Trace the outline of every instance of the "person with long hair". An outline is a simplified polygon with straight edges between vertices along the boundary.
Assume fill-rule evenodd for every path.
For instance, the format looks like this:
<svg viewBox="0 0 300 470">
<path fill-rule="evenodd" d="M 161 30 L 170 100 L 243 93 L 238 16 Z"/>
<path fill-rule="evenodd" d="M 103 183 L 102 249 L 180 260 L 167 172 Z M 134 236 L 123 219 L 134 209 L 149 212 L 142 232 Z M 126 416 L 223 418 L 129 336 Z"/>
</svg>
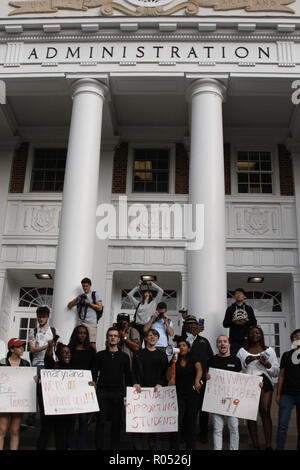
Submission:
<svg viewBox="0 0 300 470">
<path fill-rule="evenodd" d="M 23 416 L 23 413 L 0 413 L 0 450 L 3 450 L 4 444 L 4 440 L 9 427 L 10 429 L 10 450 L 18 450 L 19 446 L 19 433 L 22 420 Z M 16 338 L 11 338 L 8 343 L 8 352 L 6 358 L 0 360 L 0 366 L 9 367 L 30 367 L 30 363 L 26 360 L 21 357 L 23 355 L 25 342 Z"/>
<path fill-rule="evenodd" d="M 178 402 L 178 432 L 171 435 L 170 450 L 178 450 L 180 447 L 180 434 L 184 437 L 186 450 L 194 450 L 196 445 L 196 433 L 197 415 L 199 407 L 199 393 L 202 386 L 202 380 L 203 369 L 201 364 L 191 353 L 191 346 L 187 340 L 181 338 L 178 343 L 180 351 L 178 358 L 176 354 L 172 356 L 167 372 L 167 379 L 170 386 L 175 382 Z"/>
<path fill-rule="evenodd" d="M 70 433 L 70 430 L 73 424 L 73 420 L 72 415 L 45 415 L 45 413 L 43 401 L 41 401 L 42 405 L 40 412 L 41 422 L 41 429 L 37 443 L 37 450 L 43 450 L 47 449 L 48 443 L 52 433 L 54 433 L 56 450 L 67 450 L 67 437 Z M 71 369 L 71 351 L 67 345 L 60 343 L 57 344 L 55 353 L 58 360 L 56 362 L 53 357 L 53 352 L 55 344 L 53 340 L 50 340 L 48 344 L 44 361 L 45 369 Z"/>
<path fill-rule="evenodd" d="M 89 332 L 87 327 L 83 325 L 79 325 L 74 328 L 68 346 L 71 353 L 71 358 L 70 365 L 71 369 L 88 370 L 92 371 L 94 359 L 95 359 L 96 353 L 95 349 L 90 346 Z M 82 413 L 73 415 L 73 424 L 70 429 L 70 433 L 68 437 L 68 449 L 74 449 L 74 435 L 77 419 L 79 424 L 78 431 L 78 449 L 83 450 L 85 447 L 88 428 L 89 413 Z"/>
<path fill-rule="evenodd" d="M 274 386 L 274 380 L 279 376 L 279 364 L 274 349 L 265 345 L 264 334 L 261 328 L 257 326 L 254 326 L 249 329 L 246 339 L 246 345 L 238 351 L 237 356 L 240 360 L 244 372 L 250 375 L 256 375 L 262 377 L 261 395 L 259 405 L 259 412 L 262 422 L 265 438 L 266 450 L 272 450 L 271 444 L 272 438 L 272 430 L 271 407 L 272 398 Z M 249 419 L 247 422 L 251 439 L 255 450 L 260 449 L 257 432 L 257 422 Z"/>
<path fill-rule="evenodd" d="M 149 281 L 147 283 L 148 289 L 143 291 L 141 289 L 143 282 L 141 279 L 136 286 L 127 294 L 130 299 L 134 305 L 135 309 L 134 320 L 134 326 L 138 331 L 140 335 L 140 342 L 142 346 L 145 334 L 144 331 L 144 327 L 147 322 L 147 319 L 155 314 L 157 307 L 158 303 L 160 303 L 162 299 L 164 290 L 157 285 L 153 282 Z M 136 299 L 135 294 L 139 291 L 141 295 L 141 300 Z M 150 288 L 158 292 L 154 299 L 152 292 Z"/>
</svg>

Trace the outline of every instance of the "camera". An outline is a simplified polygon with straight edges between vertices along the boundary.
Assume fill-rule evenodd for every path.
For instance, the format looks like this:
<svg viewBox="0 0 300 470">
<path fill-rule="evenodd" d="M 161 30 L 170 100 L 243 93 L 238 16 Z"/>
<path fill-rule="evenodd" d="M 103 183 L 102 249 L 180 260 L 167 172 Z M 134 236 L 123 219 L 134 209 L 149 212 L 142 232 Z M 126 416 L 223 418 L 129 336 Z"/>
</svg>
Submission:
<svg viewBox="0 0 300 470">
<path fill-rule="evenodd" d="M 59 335 L 55 335 L 53 338 L 53 342 L 56 343 L 58 341 L 59 337 Z"/>
<path fill-rule="evenodd" d="M 123 331 L 125 328 L 125 326 L 123 322 L 122 321 L 118 321 L 116 324 L 116 328 L 119 330 Z"/>
</svg>

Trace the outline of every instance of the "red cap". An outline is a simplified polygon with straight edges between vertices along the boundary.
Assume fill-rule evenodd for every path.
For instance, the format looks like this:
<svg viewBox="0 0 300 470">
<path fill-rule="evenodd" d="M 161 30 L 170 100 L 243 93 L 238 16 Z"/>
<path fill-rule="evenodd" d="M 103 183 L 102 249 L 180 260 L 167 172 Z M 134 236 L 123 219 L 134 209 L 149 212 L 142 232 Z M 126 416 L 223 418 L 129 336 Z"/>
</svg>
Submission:
<svg viewBox="0 0 300 470">
<path fill-rule="evenodd" d="M 13 347 L 19 347 L 27 343 L 25 343 L 25 342 L 16 338 L 13 338 L 9 340 L 8 345 L 8 349 L 12 348 Z"/>
</svg>

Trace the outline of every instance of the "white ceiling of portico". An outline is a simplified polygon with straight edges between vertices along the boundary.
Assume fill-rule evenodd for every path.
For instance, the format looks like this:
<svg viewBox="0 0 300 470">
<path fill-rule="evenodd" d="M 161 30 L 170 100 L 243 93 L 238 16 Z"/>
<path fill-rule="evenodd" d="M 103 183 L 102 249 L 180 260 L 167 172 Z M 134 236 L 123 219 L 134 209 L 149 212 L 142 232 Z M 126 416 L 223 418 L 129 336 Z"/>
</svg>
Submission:
<svg viewBox="0 0 300 470">
<path fill-rule="evenodd" d="M 110 100 L 105 103 L 103 119 L 103 140 L 111 141 L 117 137 L 130 140 L 144 136 L 151 137 L 151 129 L 156 129 L 160 139 L 180 139 L 188 134 L 189 120 L 189 107 L 185 95 L 186 82 L 184 76 L 164 77 L 111 77 L 110 81 Z M 15 81 L 7 79 L 7 104 L 0 107 L 0 137 L 9 139 L 18 136 L 22 139 L 46 138 L 47 134 L 52 139 L 66 139 L 71 116 L 72 104 L 69 85 L 63 77 L 54 79 L 42 79 L 31 78 Z M 239 128 L 248 129 L 281 129 L 286 136 L 296 110 L 291 100 L 292 91 L 291 84 L 293 79 L 288 77 L 283 79 L 271 78 L 262 79 L 233 77 L 229 79 L 226 100 L 223 106 L 225 131 Z"/>
</svg>

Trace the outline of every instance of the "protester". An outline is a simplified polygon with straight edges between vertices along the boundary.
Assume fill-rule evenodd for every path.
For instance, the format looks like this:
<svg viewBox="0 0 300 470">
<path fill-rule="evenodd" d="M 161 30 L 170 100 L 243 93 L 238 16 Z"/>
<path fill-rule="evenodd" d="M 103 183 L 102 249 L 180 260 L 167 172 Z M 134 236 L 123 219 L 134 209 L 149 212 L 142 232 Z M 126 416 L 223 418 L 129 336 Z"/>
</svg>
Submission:
<svg viewBox="0 0 300 470">
<path fill-rule="evenodd" d="M 255 317 L 254 311 L 250 305 L 245 304 L 246 296 L 244 289 L 238 287 L 234 292 L 235 301 L 232 305 L 228 307 L 226 311 L 225 316 L 223 323 L 223 328 L 230 328 L 229 333 L 229 339 L 231 346 L 231 354 L 234 355 L 238 352 L 239 349 L 245 346 L 245 340 L 250 326 L 254 326 L 257 325 L 257 321 Z"/>
<path fill-rule="evenodd" d="M 23 416 L 23 413 L 14 413 L 0 413 L 0 450 L 3 450 L 5 437 L 9 427 L 10 433 L 10 450 L 18 450 L 19 446 L 19 433 L 22 420 Z M 6 358 L 0 360 L 0 366 L 9 367 L 30 367 L 30 363 L 26 360 L 21 357 L 24 352 L 24 346 L 26 343 L 16 338 L 13 338 L 8 341 L 8 352 Z M 37 377 L 34 378 L 37 380 Z"/>
<path fill-rule="evenodd" d="M 130 367 L 132 367 L 132 362 L 133 354 L 140 349 L 140 336 L 138 330 L 132 326 L 130 326 L 130 316 L 126 314 L 120 313 L 117 316 L 117 322 L 113 325 L 118 329 L 120 338 L 119 349 L 124 352 L 129 356 L 130 362 Z"/>
<path fill-rule="evenodd" d="M 210 344 L 208 340 L 200 334 L 204 330 L 204 326 L 199 324 L 196 317 L 192 315 L 188 315 L 186 318 L 184 323 L 186 331 L 186 338 L 191 345 L 191 354 L 201 363 L 203 370 L 203 378 L 204 386 L 200 389 L 199 412 L 199 438 L 201 443 L 208 443 L 208 427 L 209 413 L 205 412 L 201 410 L 204 397 L 206 379 L 207 363 L 208 359 L 213 355 L 213 351 Z"/>
<path fill-rule="evenodd" d="M 278 381 L 276 401 L 279 406 L 279 415 L 277 435 L 277 450 L 284 450 L 285 447 L 287 431 L 292 411 L 295 405 L 296 407 L 297 423 L 297 432 L 298 436 L 297 443 L 297 450 L 300 450 L 300 329 L 296 329 L 291 335 L 292 349 L 284 353 L 281 359 L 280 366 L 280 372 Z"/>
<path fill-rule="evenodd" d="M 156 344 L 156 349 L 160 349 L 161 351 L 165 352 L 169 342 L 169 337 L 173 337 L 174 333 L 173 322 L 168 319 L 167 312 L 167 306 L 165 302 L 160 302 L 157 306 L 157 310 L 152 316 L 147 318 L 147 321 L 144 327 L 144 333 L 146 334 L 151 327 L 159 332 L 159 339 Z"/>
<path fill-rule="evenodd" d="M 93 379 L 97 386 L 97 394 L 100 410 L 97 416 L 95 443 L 97 450 L 104 450 L 105 432 L 105 422 L 110 416 L 111 420 L 110 445 L 110 449 L 115 450 L 119 448 L 120 436 L 120 425 L 124 403 L 124 398 L 126 395 L 126 386 L 132 386 L 132 381 L 130 367 L 130 361 L 128 355 L 117 348 L 120 342 L 119 331 L 115 326 L 108 329 L 106 336 L 106 349 L 97 353 L 95 357 L 93 368 Z"/>
<path fill-rule="evenodd" d="M 83 293 L 68 303 L 68 308 L 72 309 L 76 304 L 79 321 L 79 324 L 86 326 L 89 332 L 90 342 L 91 348 L 92 346 L 96 352 L 97 326 L 98 322 L 103 314 L 103 309 L 102 298 L 100 294 L 96 291 L 92 291 L 91 288 L 92 284 L 90 278 L 84 278 L 81 282 Z"/>
<path fill-rule="evenodd" d="M 68 347 L 69 347 L 71 354 L 70 369 L 88 370 L 92 371 L 94 361 L 96 354 L 95 350 L 90 345 L 89 333 L 87 328 L 83 325 L 78 325 L 73 331 L 70 340 Z M 81 414 L 72 415 L 73 419 L 73 423 L 71 427 L 70 435 L 68 437 L 68 449 L 74 449 L 74 434 L 77 419 L 79 424 L 78 433 L 78 449 L 85 449 L 86 440 L 88 429 L 89 413 L 79 413 Z"/>
<path fill-rule="evenodd" d="M 134 386 L 139 394 L 141 391 L 142 387 L 154 387 L 154 391 L 157 391 L 159 387 L 163 386 L 166 382 L 166 375 L 168 364 L 167 354 L 157 349 L 156 345 L 159 339 L 159 332 L 151 327 L 147 332 L 145 337 L 146 343 L 146 348 L 140 350 L 135 356 L 133 363 L 133 380 Z M 143 443 L 144 435 L 139 433 L 133 433 L 133 446 L 135 450 L 143 450 Z M 159 450 L 159 439 L 157 433 L 151 433 L 149 436 L 149 446 L 151 450 Z"/>
<path fill-rule="evenodd" d="M 230 355 L 230 344 L 229 339 L 226 335 L 221 335 L 217 338 L 216 345 L 219 353 L 208 359 L 207 365 L 208 367 L 207 379 L 210 380 L 210 376 L 209 372 L 212 368 L 230 371 L 231 372 L 241 372 L 242 368 L 240 360 L 234 355 Z M 213 434 L 214 450 L 222 450 L 223 442 L 223 435 L 224 417 L 225 416 L 213 413 L 212 415 L 213 423 Z M 228 415 L 227 420 L 230 436 L 230 443 L 229 450 L 239 450 L 239 441 L 238 418 Z"/>
<path fill-rule="evenodd" d="M 181 332 L 181 337 L 185 337 L 186 333 L 185 325 L 184 322 L 186 318 L 188 315 L 188 309 L 185 307 L 181 307 L 181 309 L 179 311 L 180 314 L 183 322 Z"/>
<path fill-rule="evenodd" d="M 279 370 L 279 366 L 275 351 L 272 348 L 265 345 L 263 330 L 259 326 L 254 326 L 249 329 L 246 339 L 246 346 L 238 351 L 237 356 L 241 361 L 242 367 L 244 372 L 250 375 L 262 376 L 263 380 L 259 405 L 259 412 L 262 422 L 264 431 L 266 450 L 272 450 L 271 444 L 272 436 L 271 404 L 274 385 L 274 379 L 278 378 Z M 247 423 L 251 439 L 255 450 L 260 449 L 257 433 L 257 421 L 248 420 Z"/>
<path fill-rule="evenodd" d="M 185 450 L 194 450 L 196 446 L 196 431 L 197 415 L 199 407 L 199 394 L 202 384 L 202 367 L 201 363 L 193 358 L 190 353 L 191 349 L 190 345 L 187 340 L 182 339 L 177 343 L 180 350 L 178 357 L 174 354 L 167 370 L 167 379 L 170 386 L 175 381 L 178 405 L 178 433 L 171 433 L 170 450 L 178 450 L 180 447 L 180 435 L 185 438 Z"/>
<path fill-rule="evenodd" d="M 44 359 L 46 351 L 48 347 L 48 343 L 57 335 L 56 329 L 54 327 L 50 327 L 48 321 L 49 323 L 50 310 L 48 306 L 44 305 L 37 308 L 36 312 L 38 325 L 36 329 L 30 329 L 28 338 L 31 362 L 32 366 L 37 367 L 37 374 L 40 378 L 40 372 L 44 367 Z M 30 413 L 27 418 L 25 424 L 30 427 L 35 425 L 35 413 Z M 37 392 L 39 407 L 40 405 L 40 401 L 39 399 L 41 395 L 37 387 Z"/>
<path fill-rule="evenodd" d="M 44 403 L 42 401 L 42 406 L 40 411 L 41 423 L 41 428 L 37 443 L 37 450 L 46 450 L 52 433 L 54 433 L 56 450 L 68 450 L 68 437 L 71 432 L 71 428 L 74 424 L 72 415 L 45 415 Z M 59 361 L 55 361 L 53 357 L 54 348 L 55 344 L 53 340 L 49 342 L 45 357 L 45 369 L 71 369 L 71 352 L 68 346 L 58 342 L 56 349 L 56 355 Z"/>
<path fill-rule="evenodd" d="M 144 338 L 144 326 L 148 318 L 154 314 L 156 310 L 158 304 L 161 300 L 163 296 L 163 290 L 157 285 L 153 282 L 147 280 L 147 290 L 141 291 L 141 287 L 144 281 L 140 280 L 137 286 L 132 289 L 127 295 L 131 300 L 135 308 L 135 312 L 134 316 L 133 325 L 138 331 L 140 335 L 140 341 L 142 346 Z M 136 299 L 134 295 L 139 291 L 142 297 L 140 301 Z M 154 299 L 151 289 L 158 293 Z"/>
</svg>

